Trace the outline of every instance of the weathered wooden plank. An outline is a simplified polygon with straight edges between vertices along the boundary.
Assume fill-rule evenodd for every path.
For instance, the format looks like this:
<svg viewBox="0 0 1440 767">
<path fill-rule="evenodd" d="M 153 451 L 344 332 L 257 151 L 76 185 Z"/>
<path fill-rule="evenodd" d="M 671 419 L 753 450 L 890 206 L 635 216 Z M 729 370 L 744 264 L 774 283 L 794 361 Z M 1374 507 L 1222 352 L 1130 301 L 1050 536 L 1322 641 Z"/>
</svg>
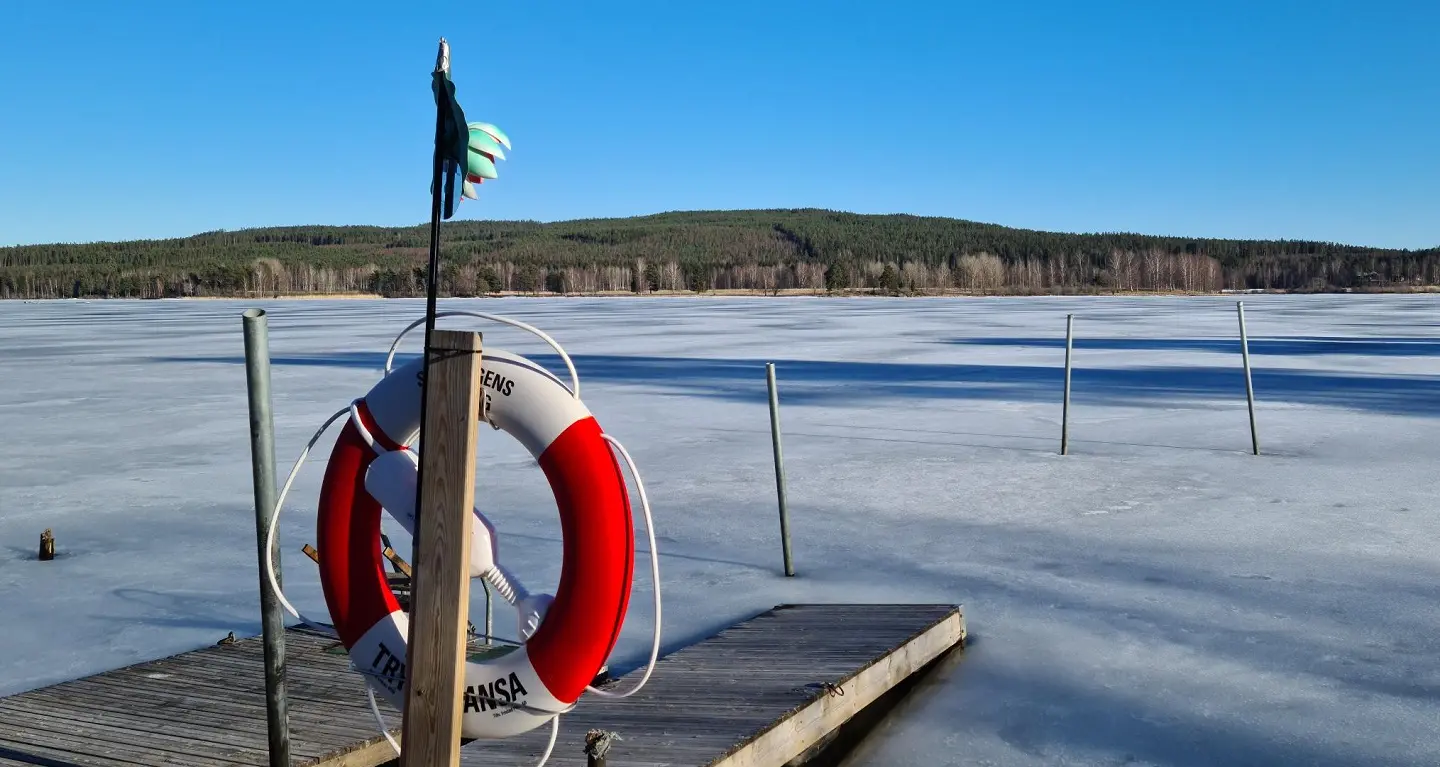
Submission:
<svg viewBox="0 0 1440 767">
<path fill-rule="evenodd" d="M 251 708 L 241 717 L 225 714 L 214 714 L 194 704 L 184 707 L 184 721 L 177 723 L 174 709 L 156 709 L 124 707 L 125 698 L 97 699 L 106 708 L 83 712 L 76 712 L 42 696 L 33 696 L 33 700 L 44 706 L 52 717 L 69 718 L 99 717 L 104 721 L 127 722 L 135 727 L 163 728 L 172 734 L 186 734 L 196 738 L 216 737 L 212 732 L 225 732 L 225 737 L 215 738 L 223 743 L 233 743 L 228 738 L 249 737 L 249 743 L 264 743 L 266 733 L 264 707 Z M 351 746 L 356 738 L 357 728 L 332 728 L 295 717 L 293 710 L 288 726 L 291 733 L 291 755 L 302 760 L 314 760 Z"/>
<path fill-rule="evenodd" d="M 26 760 L 11 759 L 4 756 L 4 751 L 0 749 L 0 767 L 74 767 L 74 762 L 65 762 L 44 757 L 37 757 L 33 755 L 24 755 Z"/>
<path fill-rule="evenodd" d="M 178 684 L 175 678 L 167 680 L 92 678 L 70 687 L 67 704 L 73 706 L 84 705 L 87 698 L 98 694 L 127 699 L 121 707 L 137 708 L 151 706 L 160 710 L 183 711 L 194 705 L 207 704 L 206 709 L 235 716 L 244 716 L 256 708 L 263 709 L 265 704 L 253 692 L 228 694 L 226 690 L 192 686 L 188 688 Z M 323 703 L 325 717 L 341 720 L 347 719 L 348 711 L 359 704 L 353 703 L 353 696 L 348 696 L 342 701 L 319 700 L 307 697 L 298 699 L 297 715 L 302 715 Z M 316 705 L 306 707 L 307 702 Z"/>
<path fill-rule="evenodd" d="M 263 696 L 254 691 L 234 690 L 210 684 L 177 674 L 165 680 L 98 678 L 84 680 L 84 687 L 77 685 L 73 690 L 83 694 L 83 690 L 97 688 L 121 692 L 135 691 L 137 704 L 143 705 L 141 694 L 161 697 L 164 705 L 174 706 L 178 702 L 182 708 L 185 700 L 194 699 L 232 704 L 236 707 L 264 707 Z M 317 686 L 296 684 L 288 691 L 292 702 L 301 705 L 308 702 L 323 706 L 327 712 L 343 720 L 349 712 L 370 711 L 362 690 L 346 686 Z"/>
<path fill-rule="evenodd" d="M 384 742 L 368 710 L 356 710 L 349 718 L 351 727 L 345 728 L 327 724 L 324 712 L 307 711 L 303 707 L 291 705 L 292 753 L 314 763 L 326 763 L 350 751 Z M 221 716 L 207 719 L 196 714 L 193 700 L 181 708 L 179 718 L 199 731 L 185 733 L 198 739 L 213 740 L 204 731 L 252 734 L 256 747 L 263 747 L 266 732 L 263 727 L 239 727 L 240 722 L 264 724 L 264 703 L 257 703 L 239 716 Z M 155 730 L 157 720 L 150 717 L 130 717 L 130 724 L 147 732 Z M 392 715 L 386 717 L 393 733 L 399 729 L 398 717 Z M 163 726 L 175 733 L 176 710 L 172 710 L 169 717 L 171 723 Z M 262 758 L 245 762 L 251 764 L 265 764 Z M 370 763 L 379 764 L 389 758 L 385 757 Z M 329 721 L 336 719 L 333 710 L 328 716 Z"/>
<path fill-rule="evenodd" d="M 481 335 L 474 332 L 434 330 L 427 339 L 419 504 L 415 524 L 416 565 L 413 577 L 405 683 L 405 713 L 403 727 L 407 747 L 402 759 L 403 767 L 458 767 L 461 714 L 467 632 L 466 618 L 456 606 L 469 604 L 469 555 L 473 522 L 474 484 L 481 388 Z"/>
<path fill-rule="evenodd" d="M 61 731 L 70 727 L 94 726 L 126 733 L 136 732 L 136 726 L 146 718 L 125 712 L 92 708 L 88 709 L 63 708 L 58 710 L 35 700 L 13 700 L 0 700 L 0 719 L 15 722 L 21 721 L 10 717 L 12 713 L 29 716 L 57 723 L 52 730 Z M 145 737 L 185 743 L 200 742 L 246 751 L 255 749 L 257 732 L 246 733 L 245 720 L 233 722 L 230 727 L 214 723 L 199 724 L 193 716 L 187 715 L 184 720 L 152 718 L 152 728 L 145 732 Z M 318 758 L 320 753 L 310 749 L 298 750 L 292 748 L 292 754 Z"/>
<path fill-rule="evenodd" d="M 138 763 L 118 758 L 77 751 L 71 748 L 47 746 L 7 740 L 0 737 L 0 756 L 6 756 L 30 767 L 37 765 L 46 765 L 50 767 L 127 767 Z M 145 764 L 152 765 L 156 763 L 153 759 Z"/>
<path fill-rule="evenodd" d="M 232 738 L 249 737 L 250 743 L 263 742 L 267 734 L 263 704 L 236 711 L 232 706 L 215 713 L 213 704 L 192 699 L 183 706 L 183 720 L 177 721 L 176 709 L 133 705 L 133 700 L 120 696 L 90 695 L 91 705 L 87 708 L 68 705 L 70 701 L 41 693 L 26 696 L 25 702 L 0 701 L 0 707 L 17 707 L 54 717 L 119 725 L 124 724 L 140 729 L 161 728 L 170 733 L 184 733 L 192 737 L 203 738 L 214 732 L 225 733 L 216 740 L 230 743 Z M 314 759 L 353 743 L 360 728 L 334 726 L 333 720 L 308 711 L 297 711 L 289 718 L 294 735 L 291 754 Z M 398 726 L 398 719 L 390 724 Z"/>
<path fill-rule="evenodd" d="M 776 767 L 785 753 L 800 753 L 935 655 L 938 646 L 963 642 L 963 616 L 954 606 L 830 605 L 781 606 L 662 659 L 645 690 L 624 701 L 590 697 L 564 718 L 552 765 L 584 765 L 581 745 L 585 731 L 593 727 L 616 731 L 623 737 L 608 754 L 610 767 Z M 173 764 L 194 767 L 264 765 L 266 740 L 262 649 L 258 638 L 248 638 L 0 699 L 0 767 L 129 767 Z M 332 637 L 302 628 L 286 632 L 292 748 L 298 767 L 374 767 L 394 757 L 370 713 L 363 681 Z M 515 739 L 474 742 L 462 749 L 462 765 L 522 764 L 539 758 L 550 733 L 543 728 Z M 382 701 L 382 717 L 399 740 L 399 713 Z M 629 688 L 639 671 L 605 685 L 607 689 Z M 836 686 L 844 695 L 826 692 L 825 684 Z"/>
<path fill-rule="evenodd" d="M 727 767 L 778 767 L 804 752 L 889 690 L 962 641 L 964 637 L 963 622 L 958 612 L 905 642 L 897 650 L 838 683 L 838 695 L 825 694 L 816 704 L 807 706 L 781 721 L 723 759 L 713 763 Z"/>
<path fill-rule="evenodd" d="M 263 740 L 257 747 L 236 747 L 215 742 L 212 738 L 196 740 L 153 728 L 141 730 L 130 727 L 87 722 L 24 711 L 12 706 L 0 710 L 0 716 L 9 728 L 26 728 L 24 737 L 28 740 L 37 738 L 59 745 L 82 741 L 104 743 L 116 753 L 128 753 L 140 758 L 156 751 L 162 751 L 197 767 L 226 767 L 263 762 L 266 751 Z"/>
<path fill-rule="evenodd" d="M 958 607 L 949 605 L 783 605 L 661 659 L 643 691 L 622 701 L 587 696 L 572 713 L 561 717 L 561 731 L 550 766 L 581 767 L 586 764 L 582 749 L 585 732 L 593 728 L 617 732 L 621 738 L 606 756 L 609 767 L 777 767 L 812 747 L 875 699 L 939 655 L 964 642 L 964 619 Z M 539 758 L 549 737 L 548 727 L 505 741 L 476 741 L 462 748 L 462 765 L 522 764 Z M 629 689 L 643 671 L 635 671 L 604 689 Z"/>
<path fill-rule="evenodd" d="M 78 744 L 84 743 L 84 755 L 76 753 L 71 757 L 84 764 L 108 765 L 117 762 L 125 764 L 150 764 L 161 765 L 197 763 L 211 767 L 216 763 L 209 760 L 196 760 L 188 755 L 172 753 L 167 749 L 157 747 L 149 750 L 138 750 L 124 744 L 116 744 L 104 739 L 78 738 L 68 735 L 57 735 L 44 727 L 27 726 L 7 733 L 0 740 L 0 747 L 60 750 L 76 748 Z"/>
<path fill-rule="evenodd" d="M 263 655 L 259 637 L 246 638 L 39 689 L 0 699 L 0 759 L 33 767 L 124 767 L 134 765 L 184 764 L 193 767 L 229 767 L 266 764 L 267 732 L 265 725 Z M 394 757 L 369 710 L 363 679 L 349 670 L 349 660 L 332 636 L 299 627 L 287 630 L 287 679 L 290 695 L 291 748 L 297 764 L 331 767 L 373 767 Z M 398 735 L 400 714 L 382 701 L 381 710 L 390 732 Z"/>
<path fill-rule="evenodd" d="M 172 670 L 164 680 L 154 680 L 149 675 L 123 670 L 104 675 L 108 681 L 127 683 L 145 680 L 166 682 L 186 689 L 211 690 L 245 696 L 257 695 L 264 696 L 263 677 L 255 677 L 253 664 L 248 669 L 231 658 L 214 658 L 205 666 L 196 665 Z M 287 673 L 287 695 L 292 698 L 316 697 L 355 700 L 357 696 L 363 696 L 364 688 L 362 679 L 342 666 L 327 673 L 321 671 L 309 672 L 299 669 L 292 675 Z"/>
<path fill-rule="evenodd" d="M 348 750 L 335 752 L 321 760 L 300 764 L 296 767 L 372 767 L 389 764 L 397 758 L 393 747 L 383 739 L 377 739 L 362 744 L 358 744 Z M 397 742 L 402 742 L 402 736 L 398 728 L 391 734 Z"/>
</svg>

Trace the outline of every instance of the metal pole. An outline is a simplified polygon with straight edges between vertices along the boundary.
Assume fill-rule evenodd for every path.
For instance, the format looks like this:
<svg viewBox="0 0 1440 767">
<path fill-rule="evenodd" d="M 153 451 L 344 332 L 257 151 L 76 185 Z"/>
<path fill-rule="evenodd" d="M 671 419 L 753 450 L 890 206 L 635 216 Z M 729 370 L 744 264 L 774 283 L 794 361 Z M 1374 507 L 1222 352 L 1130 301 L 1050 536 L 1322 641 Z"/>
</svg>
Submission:
<svg viewBox="0 0 1440 767">
<path fill-rule="evenodd" d="M 1061 455 L 1068 455 L 1068 415 L 1070 402 L 1073 337 L 1073 314 L 1068 314 L 1067 319 L 1064 377 L 1064 393 L 1063 397 Z"/>
<path fill-rule="evenodd" d="M 1254 455 L 1259 455 L 1258 436 L 1256 426 L 1254 403 L 1254 396 L 1248 348 L 1248 340 L 1243 305 L 1243 301 L 1237 302 L 1237 307 L 1246 390 L 1250 429 L 1252 438 L 1252 449 Z"/>
<path fill-rule="evenodd" d="M 444 159 L 441 144 L 445 121 L 445 110 L 437 103 L 434 149 L 432 159 L 432 193 L 429 250 L 426 285 L 426 317 L 421 375 L 420 426 L 417 444 L 424 450 L 431 353 L 436 321 L 439 260 L 440 254 L 440 226 L 442 218 L 442 194 Z M 417 468 L 416 498 L 414 507 L 417 530 L 422 510 L 422 489 L 424 485 L 424 460 Z M 449 47 L 446 39 L 440 38 L 435 73 L 449 73 Z M 423 555 L 412 535 L 412 559 L 418 563 Z"/>
<path fill-rule="evenodd" d="M 784 562 L 785 575 L 792 578 L 795 573 L 792 561 L 786 500 L 786 485 L 782 451 L 778 396 L 774 363 L 767 363 L 766 367 L 772 437 Z"/>
<path fill-rule="evenodd" d="M 288 728 L 288 711 L 284 667 L 284 616 L 276 593 L 271 589 L 266 573 L 267 559 L 273 563 L 277 585 L 280 581 L 278 539 L 274 547 L 266 546 L 277 496 L 275 464 L 273 413 L 271 403 L 267 318 L 263 309 L 250 309 L 243 313 L 243 322 L 256 524 L 264 663 L 265 667 L 267 719 L 269 746 L 269 764 L 273 767 L 290 767 L 291 761 Z"/>
<path fill-rule="evenodd" d="M 485 626 L 484 630 L 485 644 L 488 646 L 492 644 L 493 628 L 493 610 L 491 589 L 488 583 L 482 577 L 481 581 L 485 596 Z"/>
</svg>

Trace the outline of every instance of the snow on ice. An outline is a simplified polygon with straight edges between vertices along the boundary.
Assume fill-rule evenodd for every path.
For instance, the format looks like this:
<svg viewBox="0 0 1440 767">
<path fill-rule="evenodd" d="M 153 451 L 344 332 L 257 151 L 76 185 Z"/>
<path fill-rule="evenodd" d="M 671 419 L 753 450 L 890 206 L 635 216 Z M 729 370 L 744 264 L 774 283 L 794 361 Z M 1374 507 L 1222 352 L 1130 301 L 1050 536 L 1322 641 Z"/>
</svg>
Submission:
<svg viewBox="0 0 1440 767">
<path fill-rule="evenodd" d="M 850 760 L 851 766 L 927 764 L 1051 765 L 1440 764 L 1440 561 L 1433 471 L 1440 456 L 1440 304 L 1434 296 L 1246 296 L 1262 454 L 1251 456 L 1233 297 L 889 299 L 522 299 L 442 301 L 442 308 L 502 313 L 539 325 L 574 355 L 587 404 L 637 459 L 654 505 L 665 598 L 665 646 L 675 648 L 778 603 L 812 601 L 963 603 L 973 644 L 909 699 Z M 317 426 L 376 381 L 393 334 L 423 313 L 423 300 L 0 302 L 0 690 L 3 695 L 258 632 L 257 580 L 240 312 L 256 304 L 269 309 L 281 477 Z M 482 430 L 477 502 L 498 526 L 500 556 L 536 590 L 558 581 L 559 528 L 547 487 L 529 454 L 500 434 Z M 332 430 L 296 483 L 281 524 L 286 592 L 305 613 L 326 615 L 313 564 L 298 550 L 315 539 L 313 506 Z M 763 369 L 778 363 L 797 578 L 782 577 Z M 647 569 L 639 566 L 630 616 L 613 664 L 619 671 L 645 662 L 651 629 Z M 1077 315 L 1070 456 L 1058 456 L 1065 314 Z M 488 346 L 515 350 L 564 373 L 549 347 L 511 328 L 480 324 Z M 60 557 L 34 562 L 43 529 L 54 529 Z M 499 611 L 497 629 L 513 635 L 513 617 Z M 388 526 L 403 554 L 409 539 Z M 401 349 L 416 353 L 419 331 Z"/>
</svg>

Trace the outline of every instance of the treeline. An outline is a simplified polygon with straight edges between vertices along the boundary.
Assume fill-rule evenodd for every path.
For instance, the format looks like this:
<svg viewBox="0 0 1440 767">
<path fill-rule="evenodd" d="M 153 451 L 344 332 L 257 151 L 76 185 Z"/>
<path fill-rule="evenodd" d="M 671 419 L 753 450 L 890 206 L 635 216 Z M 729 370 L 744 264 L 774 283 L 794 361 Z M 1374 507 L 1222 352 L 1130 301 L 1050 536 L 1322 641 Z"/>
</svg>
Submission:
<svg viewBox="0 0 1440 767">
<path fill-rule="evenodd" d="M 813 210 L 672 213 L 635 218 L 568 221 L 559 223 L 458 221 L 443 224 L 441 290 L 444 295 L 467 296 L 503 293 L 641 293 L 661 291 L 863 291 L 892 294 L 948 292 L 1003 293 L 1155 291 L 1399 289 L 1440 284 L 1440 250 L 1379 249 L 1319 242 L 1194 239 L 1123 234 L 1057 234 L 944 218 L 862 215 Z M 0 298 L 228 296 L 363 293 L 411 297 L 424 294 L 428 226 L 410 227 L 283 227 L 208 233 L 180 239 L 0 248 Z"/>
</svg>

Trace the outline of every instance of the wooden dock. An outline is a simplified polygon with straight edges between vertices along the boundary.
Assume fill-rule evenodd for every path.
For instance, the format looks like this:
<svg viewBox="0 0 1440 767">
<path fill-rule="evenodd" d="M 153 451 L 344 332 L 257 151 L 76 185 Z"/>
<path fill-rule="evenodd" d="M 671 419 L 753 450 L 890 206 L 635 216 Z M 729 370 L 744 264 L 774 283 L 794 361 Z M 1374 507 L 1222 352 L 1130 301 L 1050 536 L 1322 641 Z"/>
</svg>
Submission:
<svg viewBox="0 0 1440 767">
<path fill-rule="evenodd" d="M 0 699 L 0 767 L 132 767 L 136 765 L 188 765 L 192 767 L 268 766 L 263 659 L 260 639 L 255 636 Z M 381 735 L 369 707 L 362 678 L 349 669 L 349 658 L 333 637 L 303 629 L 289 629 L 286 638 L 287 682 L 292 761 L 307 767 L 373 767 L 393 758 L 393 750 Z M 399 732 L 399 713 L 381 704 L 389 726 Z"/>
<path fill-rule="evenodd" d="M 852 605 L 782 605 L 661 659 L 643 691 L 627 699 L 584 698 L 574 712 L 561 717 L 560 737 L 546 767 L 585 767 L 584 737 L 591 728 L 618 734 L 606 757 L 606 767 L 782 767 L 801 755 L 811 757 L 857 713 L 954 648 L 963 646 L 966 630 L 962 611 L 955 605 Z M 536 764 L 548 739 L 549 727 L 513 739 L 471 742 L 461 750 L 464 767 L 504 767 Z M 630 689 L 644 669 L 608 684 L 604 689 Z"/>
<path fill-rule="evenodd" d="M 583 767 L 582 740 L 592 727 L 619 735 L 607 755 L 607 767 L 780 767 L 800 755 L 812 755 L 861 710 L 964 641 L 965 623 L 959 607 L 948 605 L 788 605 L 775 608 L 662 658 L 644 690 L 628 699 L 612 700 L 590 696 L 561 720 L 561 735 L 548 765 Z M 0 767 L 258 766 L 267 764 L 262 649 L 256 636 L 0 699 Z M 394 753 L 376 728 L 360 676 L 349 669 L 348 656 L 333 638 L 302 629 L 290 629 L 286 638 L 291 747 L 296 767 L 372 767 L 390 762 Z M 464 766 L 534 765 L 548 738 L 548 726 L 512 740 L 471 742 L 462 749 Z M 400 716 L 382 701 L 381 709 L 392 734 L 399 738 Z M 641 671 L 611 682 L 608 689 L 629 689 Z"/>
</svg>

